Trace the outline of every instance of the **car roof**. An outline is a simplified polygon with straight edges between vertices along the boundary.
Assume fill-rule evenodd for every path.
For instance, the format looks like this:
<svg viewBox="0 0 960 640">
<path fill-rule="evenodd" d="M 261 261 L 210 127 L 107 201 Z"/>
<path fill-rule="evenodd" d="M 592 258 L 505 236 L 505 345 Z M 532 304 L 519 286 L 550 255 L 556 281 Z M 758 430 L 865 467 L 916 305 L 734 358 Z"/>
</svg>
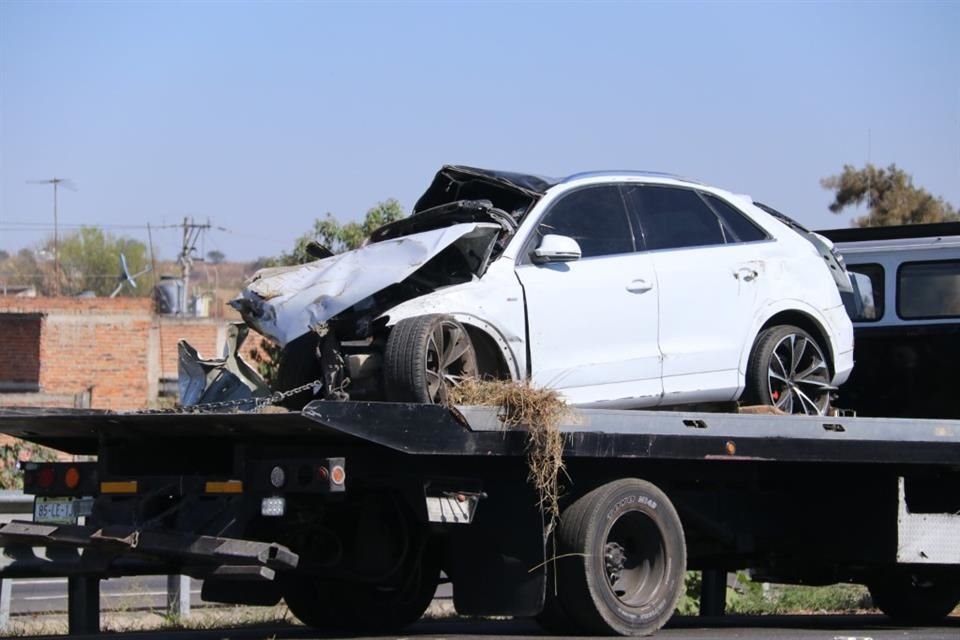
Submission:
<svg viewBox="0 0 960 640">
<path fill-rule="evenodd" d="M 440 170 L 457 174 L 470 175 L 508 184 L 530 192 L 542 195 L 550 188 L 562 184 L 592 178 L 644 178 L 669 179 L 694 185 L 702 185 L 702 183 L 673 174 L 665 172 L 638 170 L 598 170 L 574 173 L 567 176 L 558 178 L 529 173 L 486 169 L 462 165 L 446 165 Z"/>
</svg>

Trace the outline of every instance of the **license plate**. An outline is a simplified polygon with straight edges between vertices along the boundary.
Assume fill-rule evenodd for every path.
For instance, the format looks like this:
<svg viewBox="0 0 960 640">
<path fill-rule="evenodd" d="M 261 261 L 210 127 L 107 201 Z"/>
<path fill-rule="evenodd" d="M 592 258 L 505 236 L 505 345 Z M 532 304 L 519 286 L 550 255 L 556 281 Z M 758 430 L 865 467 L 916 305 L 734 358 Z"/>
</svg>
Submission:
<svg viewBox="0 0 960 640">
<path fill-rule="evenodd" d="M 75 508 L 75 502 L 74 498 L 64 497 L 36 497 L 34 504 L 34 522 L 40 523 L 61 524 L 77 524 L 77 512 Z"/>
</svg>

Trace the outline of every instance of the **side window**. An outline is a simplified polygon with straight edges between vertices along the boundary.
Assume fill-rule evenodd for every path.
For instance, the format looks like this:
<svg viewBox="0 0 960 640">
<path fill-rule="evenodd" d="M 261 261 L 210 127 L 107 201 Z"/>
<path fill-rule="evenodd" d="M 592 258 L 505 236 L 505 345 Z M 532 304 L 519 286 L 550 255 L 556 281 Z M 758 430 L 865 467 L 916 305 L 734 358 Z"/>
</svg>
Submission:
<svg viewBox="0 0 960 640">
<path fill-rule="evenodd" d="M 883 316 L 885 307 L 884 292 L 884 283 L 885 271 L 881 264 L 871 263 L 863 264 L 848 264 L 847 269 L 857 281 L 859 292 L 863 298 L 863 309 L 861 317 L 851 318 L 855 321 L 873 321 L 880 320 Z M 869 280 L 869 287 L 861 287 L 859 284 L 862 278 L 856 278 L 857 273 Z"/>
<path fill-rule="evenodd" d="M 633 236 L 619 188 L 615 184 L 580 189 L 562 197 L 546 214 L 537 228 L 537 239 L 547 234 L 557 234 L 571 237 L 579 243 L 583 258 L 634 252 Z"/>
<path fill-rule="evenodd" d="M 768 239 L 767 233 L 753 222 L 744 214 L 733 206 L 722 199 L 712 194 L 702 193 L 700 194 L 723 221 L 727 228 L 733 232 L 736 241 L 743 242 L 750 242 Z M 728 243 L 735 240 L 728 235 L 727 239 Z"/>
<path fill-rule="evenodd" d="M 630 185 L 625 188 L 627 201 L 638 218 L 646 249 L 652 250 L 725 244 L 725 240 L 719 218 L 693 190 L 670 187 Z"/>
<path fill-rule="evenodd" d="M 928 319 L 960 316 L 960 260 L 947 261 L 903 263 L 898 270 L 897 279 L 897 312 L 900 317 L 906 319 Z"/>
</svg>

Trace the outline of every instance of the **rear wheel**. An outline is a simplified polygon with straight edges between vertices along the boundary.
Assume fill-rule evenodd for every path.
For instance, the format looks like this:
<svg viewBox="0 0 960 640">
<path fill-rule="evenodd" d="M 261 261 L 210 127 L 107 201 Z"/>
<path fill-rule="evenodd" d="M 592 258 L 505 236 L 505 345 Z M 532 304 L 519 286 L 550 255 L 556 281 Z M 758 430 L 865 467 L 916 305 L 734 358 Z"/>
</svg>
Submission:
<svg viewBox="0 0 960 640">
<path fill-rule="evenodd" d="M 672 616 L 683 590 L 686 565 L 686 552 L 682 524 L 667 496 L 650 482 L 634 479 L 625 479 L 610 483 L 581 497 L 563 513 L 557 535 L 560 548 L 557 563 L 558 591 L 563 612 L 573 620 L 580 631 L 592 634 L 648 635 L 660 629 Z"/>
<path fill-rule="evenodd" d="M 960 604 L 960 576 L 943 573 L 928 575 L 917 573 L 898 573 L 873 581 L 868 587 L 874 606 L 895 621 L 908 624 L 932 624 L 941 621 Z"/>
<path fill-rule="evenodd" d="M 782 325 L 769 328 L 760 333 L 754 345 L 748 365 L 745 390 L 741 399 L 748 404 L 771 405 L 787 413 L 798 414 L 825 415 L 829 410 L 833 388 L 830 383 L 831 376 L 824 349 L 810 334 L 796 326 Z"/>
<path fill-rule="evenodd" d="M 284 592 L 284 598 L 292 614 L 307 626 L 322 629 L 357 631 L 388 632 L 400 629 L 419 620 L 431 603 L 439 584 L 440 570 L 440 555 L 429 545 L 414 563 L 408 561 L 404 574 L 395 584 L 387 585 L 325 580 L 314 576 L 300 576 L 288 580 Z"/>
<path fill-rule="evenodd" d="M 467 331 L 463 325 L 451 317 L 443 315 L 425 315 L 402 320 L 394 326 L 387 341 L 383 365 L 385 389 L 388 398 L 395 401 L 434 404 L 448 404 L 451 390 L 461 379 L 478 376 L 476 352 Z"/>
</svg>

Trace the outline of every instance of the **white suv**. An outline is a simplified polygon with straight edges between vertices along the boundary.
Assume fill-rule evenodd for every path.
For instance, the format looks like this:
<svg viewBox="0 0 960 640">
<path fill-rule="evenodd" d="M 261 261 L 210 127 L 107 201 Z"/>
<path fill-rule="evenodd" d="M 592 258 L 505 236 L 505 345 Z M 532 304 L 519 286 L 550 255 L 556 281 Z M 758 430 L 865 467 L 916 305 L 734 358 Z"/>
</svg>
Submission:
<svg viewBox="0 0 960 640">
<path fill-rule="evenodd" d="M 668 175 L 628 171 L 584 173 L 558 179 L 448 165 L 439 172 L 408 218 L 380 227 L 365 247 L 304 265 L 258 271 L 233 303 L 251 327 L 283 345 L 278 387 L 282 390 L 316 378 L 324 380 L 320 397 L 444 403 L 450 385 L 467 375 L 522 379 L 559 390 L 571 404 L 627 408 L 660 407 L 726 401 L 772 404 L 793 413 L 825 413 L 835 386 L 847 379 L 853 365 L 853 330 L 828 265 L 808 239 L 743 196 Z"/>
</svg>

